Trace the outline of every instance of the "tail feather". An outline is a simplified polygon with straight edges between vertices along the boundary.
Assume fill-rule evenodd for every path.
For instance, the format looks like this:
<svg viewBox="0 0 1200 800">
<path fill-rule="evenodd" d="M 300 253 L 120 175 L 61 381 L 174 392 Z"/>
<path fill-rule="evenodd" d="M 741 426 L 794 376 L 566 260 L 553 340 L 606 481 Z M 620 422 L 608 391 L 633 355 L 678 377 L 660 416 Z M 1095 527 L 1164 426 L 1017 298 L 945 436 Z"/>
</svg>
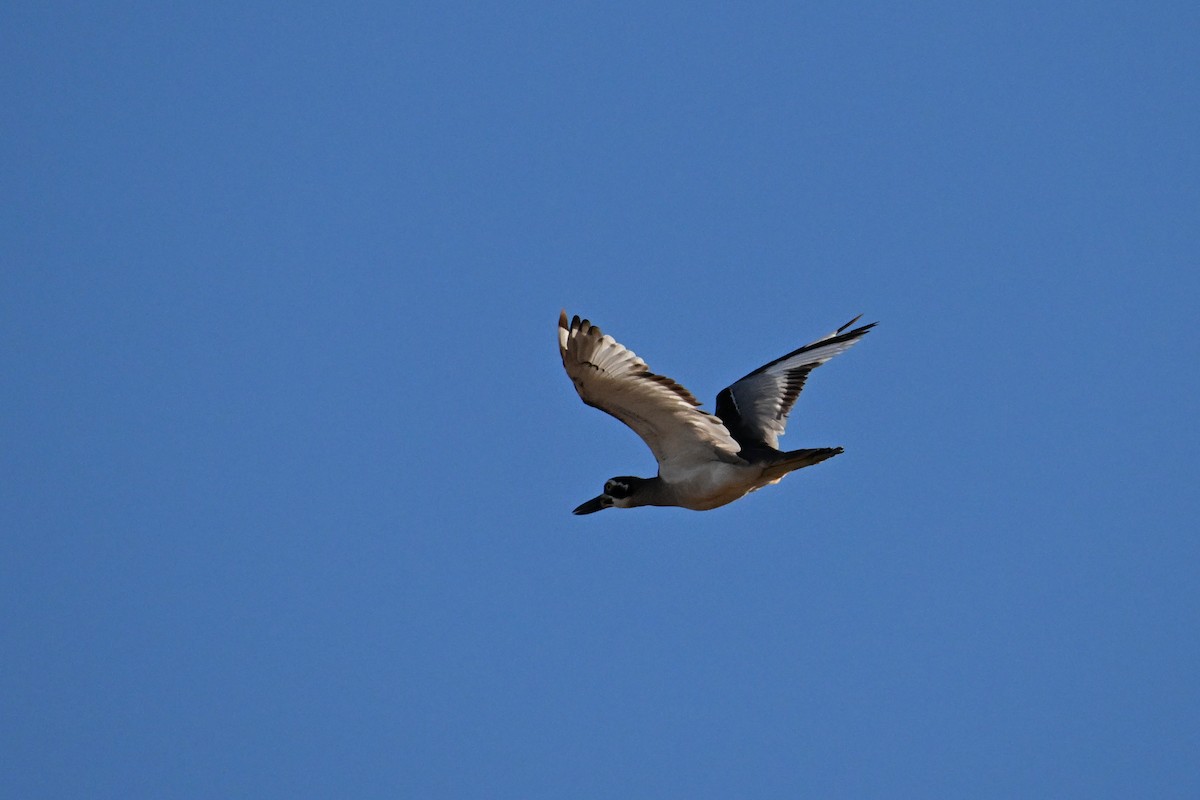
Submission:
<svg viewBox="0 0 1200 800">
<path fill-rule="evenodd" d="M 843 447 L 825 447 L 793 450 L 781 453 L 779 459 L 767 469 L 767 474 L 771 483 L 777 483 L 783 476 L 792 471 L 817 464 L 844 452 Z"/>
</svg>

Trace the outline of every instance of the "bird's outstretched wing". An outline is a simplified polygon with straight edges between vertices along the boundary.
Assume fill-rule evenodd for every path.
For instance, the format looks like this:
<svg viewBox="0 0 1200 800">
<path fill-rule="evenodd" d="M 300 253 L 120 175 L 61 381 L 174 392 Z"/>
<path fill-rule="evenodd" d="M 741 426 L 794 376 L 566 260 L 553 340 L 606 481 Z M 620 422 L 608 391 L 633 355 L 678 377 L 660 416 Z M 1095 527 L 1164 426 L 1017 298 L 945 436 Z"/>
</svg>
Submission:
<svg viewBox="0 0 1200 800">
<path fill-rule="evenodd" d="M 559 319 L 559 344 L 564 367 L 584 402 L 615 417 L 630 427 L 649 446 L 660 466 L 660 471 L 686 469 L 688 465 L 711 462 L 714 458 L 733 463 L 743 463 L 737 455 L 740 447 L 720 419 L 696 408 L 701 404 L 688 390 L 671 379 L 651 372 L 644 361 L 588 321 L 575 316 L 569 322 L 564 310 Z"/>
<path fill-rule="evenodd" d="M 720 392 L 717 399 L 716 412 L 736 440 L 744 447 L 767 446 L 777 449 L 779 436 L 784 433 L 788 416 L 811 371 L 849 348 L 878 323 L 872 323 L 847 331 L 861 317 L 857 317 L 832 333 L 757 369 Z"/>
</svg>

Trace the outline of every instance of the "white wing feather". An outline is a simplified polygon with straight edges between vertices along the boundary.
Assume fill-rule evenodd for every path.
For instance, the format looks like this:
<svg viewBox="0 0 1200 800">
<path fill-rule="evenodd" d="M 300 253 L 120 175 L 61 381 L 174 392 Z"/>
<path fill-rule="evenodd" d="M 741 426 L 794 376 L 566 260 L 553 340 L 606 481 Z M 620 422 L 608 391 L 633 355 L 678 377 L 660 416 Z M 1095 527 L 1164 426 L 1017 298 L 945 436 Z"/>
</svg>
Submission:
<svg viewBox="0 0 1200 800">
<path fill-rule="evenodd" d="M 660 472 L 684 473 L 690 466 L 710 463 L 714 458 L 731 463 L 744 463 L 737 455 L 740 447 L 720 419 L 696 408 L 701 404 L 688 390 L 671 379 L 651 372 L 643 360 L 586 320 L 575 317 L 569 322 L 563 310 L 559 323 L 559 344 L 564 367 L 584 402 L 610 414 L 626 424 L 649 446 L 659 464 Z"/>
<path fill-rule="evenodd" d="M 784 434 L 788 416 L 811 371 L 853 346 L 875 323 L 847 331 L 859 318 L 855 318 L 837 330 L 750 373 L 722 391 L 718 398 L 717 412 L 735 431 L 739 431 L 774 448 L 778 448 L 778 437 Z M 730 409 L 737 418 L 736 422 L 729 414 Z"/>
</svg>

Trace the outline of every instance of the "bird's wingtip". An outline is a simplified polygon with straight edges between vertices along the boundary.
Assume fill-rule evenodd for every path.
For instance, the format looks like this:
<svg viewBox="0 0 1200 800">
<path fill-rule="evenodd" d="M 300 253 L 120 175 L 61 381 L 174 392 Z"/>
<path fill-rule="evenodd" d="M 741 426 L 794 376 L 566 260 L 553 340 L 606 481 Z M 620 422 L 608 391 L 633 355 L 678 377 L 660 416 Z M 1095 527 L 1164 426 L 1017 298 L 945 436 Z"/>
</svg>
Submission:
<svg viewBox="0 0 1200 800">
<path fill-rule="evenodd" d="M 844 333 L 859 321 L 864 315 L 860 314 L 839 328 L 832 336 L 842 335 Z M 876 321 L 861 326 L 849 333 L 861 335 L 864 334 L 880 323 Z"/>
<path fill-rule="evenodd" d="M 861 313 L 837 329 L 836 334 L 840 334 L 853 325 L 863 316 Z"/>
<path fill-rule="evenodd" d="M 558 324 L 558 335 L 560 351 L 566 353 L 570 330 L 567 315 L 565 309 L 561 309 Z"/>
</svg>

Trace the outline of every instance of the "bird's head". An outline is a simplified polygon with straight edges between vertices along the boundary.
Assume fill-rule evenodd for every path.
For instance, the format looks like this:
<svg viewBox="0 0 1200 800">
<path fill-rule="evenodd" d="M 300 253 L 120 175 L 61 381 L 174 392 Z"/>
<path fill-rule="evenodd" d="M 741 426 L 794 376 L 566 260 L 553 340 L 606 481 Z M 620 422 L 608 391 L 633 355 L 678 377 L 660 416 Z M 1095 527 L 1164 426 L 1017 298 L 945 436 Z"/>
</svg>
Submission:
<svg viewBox="0 0 1200 800">
<path fill-rule="evenodd" d="M 610 507 L 627 508 L 641 504 L 636 501 L 636 495 L 640 486 L 646 483 L 646 479 L 630 476 L 617 476 L 605 482 L 602 494 L 578 506 L 573 512 L 577 515 L 590 514 Z"/>
</svg>

